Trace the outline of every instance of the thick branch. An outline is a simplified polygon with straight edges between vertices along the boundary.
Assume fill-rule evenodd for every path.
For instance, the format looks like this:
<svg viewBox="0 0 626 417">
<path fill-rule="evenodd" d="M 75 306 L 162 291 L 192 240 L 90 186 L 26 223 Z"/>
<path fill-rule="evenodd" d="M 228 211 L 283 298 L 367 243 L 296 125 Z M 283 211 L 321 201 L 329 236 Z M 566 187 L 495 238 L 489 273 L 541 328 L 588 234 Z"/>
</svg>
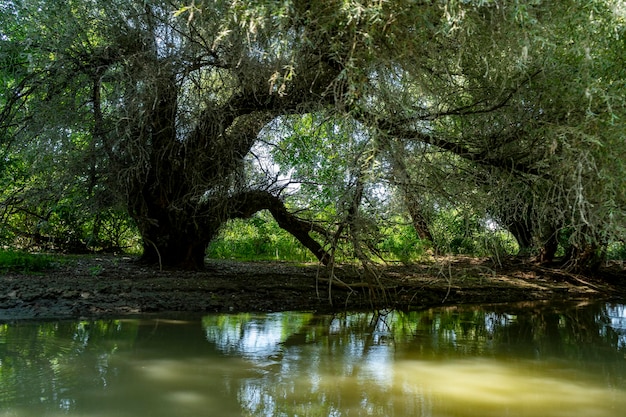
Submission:
<svg viewBox="0 0 626 417">
<path fill-rule="evenodd" d="M 269 210 L 272 215 L 280 227 L 290 233 L 301 243 L 315 255 L 317 259 L 326 266 L 330 260 L 330 256 L 324 248 L 314 239 L 308 234 L 312 231 L 321 231 L 320 227 L 313 222 L 300 219 L 289 212 L 285 206 L 282 200 L 266 191 L 256 190 L 239 193 L 229 198 L 228 204 L 230 209 L 228 214 L 229 218 L 248 218 L 257 212 L 265 209 Z"/>
<path fill-rule="evenodd" d="M 410 136 L 404 136 L 413 139 L 417 139 L 421 141 L 451 152 L 462 158 L 482 165 L 494 167 L 509 171 L 538 176 L 542 176 L 542 172 L 536 168 L 527 165 L 512 157 L 507 158 L 497 157 L 491 157 L 487 156 L 485 151 L 477 152 L 473 152 L 463 145 L 430 135 L 421 134 L 414 132 L 407 132 Z"/>
<path fill-rule="evenodd" d="M 428 144 L 452 153 L 462 158 L 481 165 L 493 167 L 513 172 L 537 176 L 545 175 L 538 169 L 521 161 L 529 155 L 518 154 L 505 157 L 498 155 L 494 155 L 494 146 L 484 149 L 474 150 L 454 140 L 433 134 L 424 129 L 414 128 L 422 125 L 423 121 L 429 121 L 448 116 L 463 116 L 483 114 L 496 112 L 507 105 L 528 82 L 543 71 L 540 69 L 530 74 L 517 85 L 509 90 L 491 105 L 487 105 L 491 100 L 481 99 L 470 104 L 445 111 L 407 117 L 399 115 L 394 115 L 390 118 L 383 118 L 367 112 L 363 113 L 356 111 L 352 113 L 358 120 L 390 137 Z M 519 139 L 515 131 L 508 134 L 487 136 L 488 143 L 494 143 L 494 139 L 498 139 L 496 147 L 504 146 Z"/>
<path fill-rule="evenodd" d="M 544 69 L 539 69 L 526 77 L 517 86 L 510 88 L 508 92 L 497 101 L 489 106 L 484 105 L 490 101 L 488 98 L 481 99 L 470 104 L 445 111 L 431 113 L 419 118 L 422 120 L 435 120 L 442 117 L 449 116 L 463 116 L 490 113 L 494 112 L 506 106 L 509 102 L 521 88 L 542 72 Z"/>
<path fill-rule="evenodd" d="M 421 132 L 399 125 L 395 125 L 391 122 L 387 121 L 379 121 L 376 126 L 387 135 L 398 138 L 428 144 L 450 152 L 464 159 L 474 162 L 478 164 L 502 169 L 508 171 L 537 176 L 545 175 L 538 169 L 520 162 L 518 158 L 508 157 L 510 158 L 494 157 L 488 156 L 489 150 L 483 151 L 474 151 L 463 145 L 429 133 Z"/>
<path fill-rule="evenodd" d="M 403 158 L 404 147 L 398 148 L 395 146 L 387 135 L 380 135 L 379 142 L 381 146 L 387 153 L 390 159 L 392 170 L 392 176 L 394 177 L 396 184 L 401 190 L 405 204 L 413 223 L 414 228 L 420 239 L 434 240 L 429 228 L 428 224 L 417 199 L 416 191 L 412 189 L 411 183 L 412 183 L 404 156 Z"/>
</svg>

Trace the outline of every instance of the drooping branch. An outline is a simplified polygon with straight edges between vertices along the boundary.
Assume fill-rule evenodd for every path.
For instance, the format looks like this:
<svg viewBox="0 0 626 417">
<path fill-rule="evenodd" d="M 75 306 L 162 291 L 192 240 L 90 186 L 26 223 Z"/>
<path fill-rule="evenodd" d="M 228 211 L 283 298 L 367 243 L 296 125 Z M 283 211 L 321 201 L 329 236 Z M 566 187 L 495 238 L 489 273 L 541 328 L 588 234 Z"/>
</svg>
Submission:
<svg viewBox="0 0 626 417">
<path fill-rule="evenodd" d="M 466 160 L 485 166 L 497 168 L 510 172 L 541 177 L 546 173 L 524 161 L 530 156 L 530 152 L 518 152 L 508 155 L 503 155 L 497 151 L 520 140 L 523 136 L 523 128 L 513 129 L 499 133 L 493 133 L 486 135 L 480 134 L 473 138 L 475 143 L 490 144 L 472 147 L 455 138 L 436 133 L 427 128 L 427 124 L 435 120 L 450 117 L 464 117 L 495 113 L 510 105 L 518 93 L 533 79 L 544 71 L 540 69 L 526 75 L 523 79 L 510 88 L 490 98 L 479 98 L 471 103 L 441 111 L 433 111 L 428 108 L 413 108 L 408 116 L 406 110 L 395 111 L 390 110 L 389 114 L 382 117 L 378 114 L 360 109 L 354 109 L 350 114 L 361 122 L 385 136 L 409 142 L 417 142 L 427 144 L 451 153 Z"/>
<path fill-rule="evenodd" d="M 291 234 L 308 249 L 311 251 L 322 264 L 327 265 L 330 261 L 330 254 L 323 248 L 321 244 L 311 237 L 310 232 L 314 231 L 319 233 L 326 234 L 326 231 L 314 222 L 303 220 L 290 213 L 281 199 L 266 191 L 258 190 L 253 190 L 239 193 L 230 197 L 228 203 L 229 208 L 228 213 L 228 218 L 248 218 L 260 211 L 266 209 L 270 212 L 280 227 Z"/>
<path fill-rule="evenodd" d="M 487 105 L 491 100 L 487 98 L 480 99 L 472 103 L 466 105 L 443 111 L 434 112 L 430 112 L 419 118 L 422 120 L 435 120 L 442 117 L 451 116 L 465 116 L 492 113 L 508 105 L 515 95 L 527 84 L 544 70 L 540 68 L 527 76 L 517 85 L 507 90 L 500 98 L 490 105 Z"/>
<path fill-rule="evenodd" d="M 420 239 L 435 241 L 429 228 L 427 220 L 420 206 L 416 192 L 412 186 L 412 183 L 407 165 L 403 155 L 404 148 L 397 149 L 392 140 L 387 135 L 381 135 L 377 138 L 382 150 L 386 151 L 387 155 L 390 160 L 392 171 L 391 173 L 394 178 L 395 185 L 398 186 L 402 194 L 404 202 L 413 223 L 413 226 Z"/>
<path fill-rule="evenodd" d="M 512 157 L 505 158 L 501 156 L 490 156 L 491 149 L 475 151 L 466 146 L 455 141 L 426 132 L 415 130 L 403 123 L 397 123 L 387 120 L 380 120 L 375 123 L 376 127 L 389 136 L 413 142 L 419 142 L 433 146 L 452 153 L 466 160 L 485 166 L 499 168 L 508 171 L 541 177 L 546 174 L 538 169 L 521 161 L 521 157 L 516 158 Z"/>
</svg>

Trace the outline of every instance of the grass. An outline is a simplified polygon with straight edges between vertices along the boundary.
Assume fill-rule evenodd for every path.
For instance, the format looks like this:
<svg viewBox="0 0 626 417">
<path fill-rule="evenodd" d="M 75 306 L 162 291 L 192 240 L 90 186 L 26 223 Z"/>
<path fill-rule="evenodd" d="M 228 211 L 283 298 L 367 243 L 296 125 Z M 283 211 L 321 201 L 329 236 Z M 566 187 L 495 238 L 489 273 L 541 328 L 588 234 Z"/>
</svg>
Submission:
<svg viewBox="0 0 626 417">
<path fill-rule="evenodd" d="M 61 263 L 66 261 L 59 256 L 27 252 L 14 250 L 6 250 L 0 249 L 0 271 L 6 272 L 34 273 L 53 269 L 59 267 Z"/>
</svg>

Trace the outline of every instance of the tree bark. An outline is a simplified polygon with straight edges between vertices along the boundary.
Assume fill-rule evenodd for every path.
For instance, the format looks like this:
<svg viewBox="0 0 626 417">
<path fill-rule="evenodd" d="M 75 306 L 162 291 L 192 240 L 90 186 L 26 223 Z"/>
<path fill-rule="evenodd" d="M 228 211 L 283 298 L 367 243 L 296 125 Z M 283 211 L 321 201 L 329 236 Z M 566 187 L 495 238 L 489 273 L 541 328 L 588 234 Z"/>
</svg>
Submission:
<svg viewBox="0 0 626 417">
<path fill-rule="evenodd" d="M 416 192 L 411 185 L 412 181 L 403 155 L 404 149 L 398 149 L 398 146 L 394 146 L 393 139 L 382 133 L 379 137 L 379 142 L 381 146 L 386 152 L 390 160 L 395 184 L 400 190 L 406 208 L 412 221 L 413 226 L 420 239 L 434 241 L 433 237 L 426 218 L 420 206 Z"/>
<path fill-rule="evenodd" d="M 143 262 L 169 268 L 200 270 L 204 268 L 205 253 L 210 242 L 217 234 L 221 226 L 230 219 L 239 218 L 245 219 L 266 208 L 277 222 L 279 226 L 291 234 L 304 246 L 311 251 L 322 264 L 327 265 L 331 257 L 320 243 L 309 234 L 313 231 L 324 234 L 326 233 L 319 225 L 299 218 L 290 213 L 279 198 L 266 191 L 254 190 L 239 193 L 223 199 L 211 201 L 203 205 L 202 210 L 184 213 L 151 204 L 149 208 L 152 219 L 139 225 L 143 241 Z"/>
<path fill-rule="evenodd" d="M 519 249 L 518 250 L 517 256 L 522 257 L 527 257 L 531 254 L 533 247 L 533 241 L 532 230 L 528 224 L 528 220 L 515 220 L 508 223 L 507 228 L 516 240 L 518 244 Z"/>
<path fill-rule="evenodd" d="M 564 258 L 563 266 L 568 270 L 577 273 L 588 274 L 597 272 L 605 258 L 607 252 L 601 247 L 594 243 L 590 243 L 581 246 L 573 245 L 569 247 Z"/>
<path fill-rule="evenodd" d="M 541 264 L 549 264 L 553 261 L 556 254 L 558 248 L 558 244 L 557 233 L 556 229 L 551 229 L 548 233 L 544 234 L 543 241 L 541 247 L 539 251 L 538 260 Z"/>
<path fill-rule="evenodd" d="M 412 221 L 413 226 L 419 238 L 423 240 L 428 240 L 434 243 L 434 239 L 430 230 L 428 224 L 424 215 L 418 204 L 414 199 L 414 197 L 405 194 L 405 204 L 407 208 Z"/>
<path fill-rule="evenodd" d="M 231 209 L 229 215 L 230 218 L 248 218 L 257 212 L 266 209 L 270 212 L 280 227 L 291 234 L 304 246 L 311 251 L 322 264 L 327 265 L 330 261 L 330 254 L 325 250 L 321 244 L 311 237 L 310 233 L 314 231 L 322 234 L 326 234 L 325 230 L 315 223 L 298 218 L 289 212 L 283 202 L 277 197 L 266 191 L 258 190 L 243 192 L 231 197 L 230 202 Z"/>
<path fill-rule="evenodd" d="M 568 270 L 576 273 L 587 274 L 591 274 L 597 272 L 606 257 L 606 253 L 607 243 L 597 234 L 585 227 L 585 235 L 591 237 L 582 241 L 570 243 L 566 248 L 562 266 Z"/>
</svg>

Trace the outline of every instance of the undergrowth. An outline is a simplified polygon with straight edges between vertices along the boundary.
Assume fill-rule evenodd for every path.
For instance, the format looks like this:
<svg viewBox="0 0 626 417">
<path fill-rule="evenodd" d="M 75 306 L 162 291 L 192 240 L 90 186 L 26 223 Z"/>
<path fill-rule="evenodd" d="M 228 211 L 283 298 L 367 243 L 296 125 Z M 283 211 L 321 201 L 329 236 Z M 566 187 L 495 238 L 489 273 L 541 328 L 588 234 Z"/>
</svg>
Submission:
<svg viewBox="0 0 626 417">
<path fill-rule="evenodd" d="M 64 261 L 61 257 L 53 255 L 36 253 L 31 253 L 22 251 L 10 250 L 0 250 L 0 272 L 11 272 L 30 273 L 39 272 L 56 268 L 60 266 Z"/>
</svg>

